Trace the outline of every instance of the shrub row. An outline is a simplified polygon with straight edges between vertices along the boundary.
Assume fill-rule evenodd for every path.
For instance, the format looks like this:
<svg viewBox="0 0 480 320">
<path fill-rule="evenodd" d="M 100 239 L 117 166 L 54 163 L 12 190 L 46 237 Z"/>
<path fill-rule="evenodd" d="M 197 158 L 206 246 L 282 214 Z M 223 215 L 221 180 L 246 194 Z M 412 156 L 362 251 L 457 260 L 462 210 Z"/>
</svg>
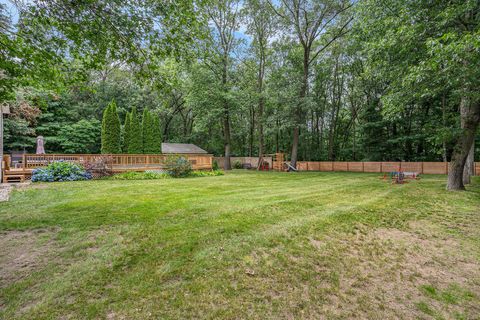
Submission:
<svg viewBox="0 0 480 320">
<path fill-rule="evenodd" d="M 48 165 L 46 168 L 38 168 L 33 170 L 32 175 L 32 182 L 45 182 L 66 181 L 90 180 L 92 177 L 91 173 L 87 172 L 83 167 L 77 164 L 62 161 L 58 161 Z"/>
<path fill-rule="evenodd" d="M 162 179 L 166 179 L 175 178 L 175 177 L 166 173 L 146 172 L 123 172 L 125 173 L 116 174 L 110 177 L 105 178 L 108 180 L 145 180 Z M 212 171 L 192 171 L 187 175 L 181 177 L 200 177 L 215 176 L 219 176 L 224 175 L 224 172 L 219 170 Z"/>
<path fill-rule="evenodd" d="M 138 180 L 174 178 L 189 177 L 196 177 L 215 176 L 224 175 L 223 171 L 218 170 L 208 171 L 193 171 L 190 163 L 186 158 L 179 156 L 168 156 L 166 164 L 166 173 L 154 172 L 126 172 L 108 177 L 107 179 L 118 180 Z M 85 168 L 80 165 L 61 160 L 50 164 L 45 168 L 39 168 L 34 170 L 32 174 L 32 182 L 44 182 L 67 181 L 87 180 L 92 178 L 91 170 L 85 170 Z"/>
</svg>

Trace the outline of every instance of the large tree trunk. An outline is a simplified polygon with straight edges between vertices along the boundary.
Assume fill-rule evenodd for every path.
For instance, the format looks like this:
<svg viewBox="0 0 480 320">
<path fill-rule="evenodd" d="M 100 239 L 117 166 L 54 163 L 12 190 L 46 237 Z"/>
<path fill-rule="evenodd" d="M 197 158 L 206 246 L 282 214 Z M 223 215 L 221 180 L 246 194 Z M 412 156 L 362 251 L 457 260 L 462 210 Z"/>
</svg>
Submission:
<svg viewBox="0 0 480 320">
<path fill-rule="evenodd" d="M 474 154 L 475 142 L 473 141 L 467 157 L 466 160 L 463 173 L 463 184 L 470 184 L 471 182 L 471 178 L 474 174 Z M 474 135 L 474 139 L 475 141 L 475 137 Z"/>
<path fill-rule="evenodd" d="M 224 170 L 231 170 L 231 163 L 230 159 L 231 155 L 231 145 L 230 122 L 230 118 L 228 102 L 224 97 L 223 106 L 224 111 L 223 118 L 224 140 L 224 148 L 225 152 L 224 163 Z M 227 72 L 228 56 L 224 56 L 223 59 L 222 82 L 223 88 L 227 92 L 227 85 L 228 77 Z"/>
<path fill-rule="evenodd" d="M 299 125 L 294 126 L 293 139 L 291 154 L 291 166 L 294 168 L 298 167 L 297 166 L 298 149 L 299 139 Z M 289 167 L 289 171 L 291 170 Z"/>
<path fill-rule="evenodd" d="M 279 126 L 280 128 L 278 116 L 276 116 L 276 124 L 275 141 L 275 153 L 279 153 L 280 151 L 279 145 L 280 135 L 280 131 Z"/>
<path fill-rule="evenodd" d="M 258 157 L 259 157 L 258 161 L 257 170 L 259 170 L 261 165 L 263 162 L 263 154 L 264 152 L 263 147 L 264 143 L 263 130 L 263 125 L 262 121 L 263 121 L 262 117 L 263 111 L 263 103 L 259 103 L 259 116 L 258 129 L 259 133 L 258 150 Z"/>
<path fill-rule="evenodd" d="M 446 105 L 446 101 L 445 94 L 443 94 L 442 97 L 442 120 L 444 128 L 447 126 L 447 122 Z M 442 157 L 444 162 L 447 162 L 447 137 L 444 137 L 442 143 L 443 152 L 442 153 Z"/>
<path fill-rule="evenodd" d="M 223 122 L 224 130 L 224 148 L 225 152 L 224 163 L 224 170 L 231 170 L 231 163 L 230 159 L 231 155 L 231 146 L 230 129 L 229 116 L 225 114 L 224 119 L 224 124 Z"/>
<path fill-rule="evenodd" d="M 260 58 L 258 73 L 258 91 L 259 95 L 258 106 L 258 134 L 259 132 L 258 141 L 258 159 L 257 170 L 259 170 L 263 162 L 264 144 L 263 122 L 264 122 L 263 116 L 264 108 L 263 86 L 264 74 L 264 55 L 262 50 Z"/>
<path fill-rule="evenodd" d="M 468 156 L 471 150 L 480 121 L 480 103 L 477 102 L 472 104 L 468 103 L 466 99 L 462 99 L 460 108 L 462 127 L 461 132 L 457 140 L 453 151 L 449 168 L 447 187 L 448 190 L 465 190 L 463 178 L 465 165 Z"/>
<path fill-rule="evenodd" d="M 248 154 L 249 152 L 249 157 L 252 157 L 253 155 L 254 136 L 255 126 L 255 111 L 253 105 L 250 109 L 250 115 L 249 140 L 249 147 Z"/>
</svg>

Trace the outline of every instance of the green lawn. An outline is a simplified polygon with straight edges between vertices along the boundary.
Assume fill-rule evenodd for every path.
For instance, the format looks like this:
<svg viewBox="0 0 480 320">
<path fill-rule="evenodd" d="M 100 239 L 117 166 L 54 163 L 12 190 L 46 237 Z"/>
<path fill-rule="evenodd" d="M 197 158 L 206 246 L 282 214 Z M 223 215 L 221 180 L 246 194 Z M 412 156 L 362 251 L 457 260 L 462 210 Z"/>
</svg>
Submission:
<svg viewBox="0 0 480 320">
<path fill-rule="evenodd" d="M 480 181 L 477 177 L 466 193 L 444 191 L 445 176 L 427 176 L 404 185 L 392 185 L 379 179 L 379 174 L 331 173 L 263 173 L 235 171 L 224 176 L 197 178 L 136 181 L 98 181 L 40 184 L 13 192 L 10 202 L 0 204 L 0 318 L 9 319 L 274 319 L 398 319 L 479 319 L 480 313 Z"/>
</svg>

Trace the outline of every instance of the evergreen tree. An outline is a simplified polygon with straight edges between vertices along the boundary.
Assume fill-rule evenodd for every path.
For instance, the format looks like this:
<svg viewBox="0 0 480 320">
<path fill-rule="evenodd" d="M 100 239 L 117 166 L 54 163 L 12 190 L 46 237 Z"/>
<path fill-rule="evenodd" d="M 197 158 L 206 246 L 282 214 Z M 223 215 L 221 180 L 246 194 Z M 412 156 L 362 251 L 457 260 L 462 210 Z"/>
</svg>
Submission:
<svg viewBox="0 0 480 320">
<path fill-rule="evenodd" d="M 154 115 L 153 117 L 152 115 L 153 131 L 153 141 L 155 153 L 159 154 L 161 151 L 162 135 L 159 118 L 158 116 Z"/>
<path fill-rule="evenodd" d="M 130 129 L 128 145 L 128 154 L 139 154 L 143 153 L 143 146 L 142 127 L 137 114 L 136 108 L 134 107 L 130 115 Z"/>
<path fill-rule="evenodd" d="M 144 109 L 143 116 L 142 124 L 143 134 L 143 142 L 144 152 L 145 154 L 156 153 L 154 139 L 154 131 L 153 133 L 154 126 L 153 119 L 151 113 L 146 109 Z"/>
<path fill-rule="evenodd" d="M 131 129 L 130 122 L 131 117 L 130 113 L 127 112 L 125 118 L 125 120 L 123 130 L 123 152 L 128 153 L 128 147 L 130 139 L 130 133 Z"/>
<path fill-rule="evenodd" d="M 109 117 L 110 105 L 107 105 L 107 107 L 103 112 L 101 130 L 101 153 L 105 153 L 107 152 L 104 152 L 104 148 L 106 133 L 106 124 Z"/>
<path fill-rule="evenodd" d="M 102 141 L 101 152 L 105 154 L 114 153 L 121 153 L 121 146 L 120 135 L 121 133 L 120 122 L 117 111 L 116 105 L 114 100 L 112 100 L 105 110 L 103 114 L 102 126 L 101 139 Z"/>
</svg>

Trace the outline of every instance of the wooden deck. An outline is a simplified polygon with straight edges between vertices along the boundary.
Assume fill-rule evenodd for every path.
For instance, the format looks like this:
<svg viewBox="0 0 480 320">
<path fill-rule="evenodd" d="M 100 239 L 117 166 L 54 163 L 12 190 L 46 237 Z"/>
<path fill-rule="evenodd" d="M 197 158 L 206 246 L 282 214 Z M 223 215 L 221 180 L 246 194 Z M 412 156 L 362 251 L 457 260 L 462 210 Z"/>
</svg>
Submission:
<svg viewBox="0 0 480 320">
<path fill-rule="evenodd" d="M 10 168 L 10 169 L 4 171 L 2 177 L 3 175 L 3 183 L 23 182 L 30 179 L 32 174 L 33 169 L 14 168 Z"/>
<path fill-rule="evenodd" d="M 10 157 L 5 154 L 4 159 L 3 183 L 14 182 L 22 182 L 31 178 L 32 172 L 35 168 L 45 167 L 54 162 L 61 161 L 76 163 L 86 166 L 100 162 L 104 162 L 111 172 L 118 173 L 132 171 L 142 172 L 143 171 L 155 171 L 164 170 L 168 155 L 156 154 L 45 154 L 41 155 L 33 154 L 24 154 L 20 168 L 10 168 Z M 213 156 L 210 154 L 180 154 L 184 157 L 191 163 L 193 170 L 212 170 Z"/>
</svg>

